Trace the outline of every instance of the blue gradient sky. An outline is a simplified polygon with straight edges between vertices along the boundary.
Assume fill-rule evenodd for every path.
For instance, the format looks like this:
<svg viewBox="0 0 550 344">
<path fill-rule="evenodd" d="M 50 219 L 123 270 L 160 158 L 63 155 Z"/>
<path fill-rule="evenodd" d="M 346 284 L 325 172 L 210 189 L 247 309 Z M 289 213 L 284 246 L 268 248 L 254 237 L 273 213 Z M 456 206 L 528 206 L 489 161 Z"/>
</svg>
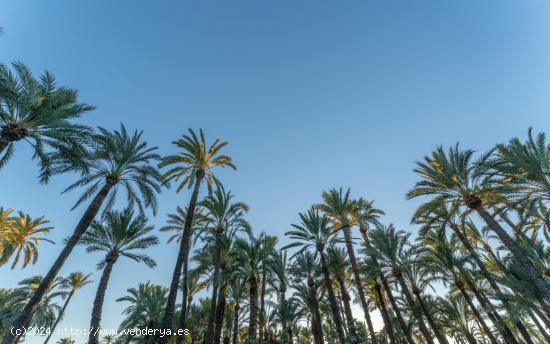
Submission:
<svg viewBox="0 0 550 344">
<path fill-rule="evenodd" d="M 5 1 L 0 2 L 0 24 L 6 33 L 0 37 L 0 62 L 22 60 L 37 72 L 47 68 L 57 76 L 59 83 L 80 89 L 81 100 L 98 106 L 97 110 L 85 116 L 83 122 L 114 129 L 121 121 L 131 128 L 144 129 L 146 139 L 164 154 L 175 152 L 169 143 L 190 128 L 204 127 L 209 138 L 220 137 L 230 142 L 227 152 L 233 156 L 239 171 L 220 173 L 224 184 L 251 207 L 249 219 L 257 232 L 264 230 L 281 236 L 297 218 L 297 214 L 319 200 L 320 192 L 332 186 L 351 186 L 354 195 L 372 199 L 388 213 L 384 220 L 410 230 L 409 219 L 417 203 L 405 200 L 404 194 L 416 179 L 412 171 L 415 161 L 440 144 L 447 145 L 457 143 L 484 150 L 513 136 L 525 136 L 528 126 L 547 131 L 550 120 L 550 3 L 543 1 L 220 1 Z M 62 175 L 43 187 L 36 182 L 37 169 L 26 146 L 18 145 L 16 157 L 0 173 L 0 205 L 28 212 L 34 216 L 46 215 L 55 228 L 51 236 L 58 244 L 72 230 L 83 210 L 68 211 L 78 194 L 58 195 L 74 179 Z M 113 301 L 146 279 L 167 286 L 177 251 L 176 245 L 163 245 L 150 251 L 160 265 L 154 270 L 122 259 L 116 264 L 104 307 L 104 327 L 118 327 L 124 305 Z M 2 287 L 13 287 L 21 279 L 47 271 L 61 246 L 42 245 L 38 264 L 22 271 L 1 267 Z M 87 327 L 96 283 L 77 294 L 61 326 Z M 188 194 L 167 190 L 160 197 L 160 214 L 151 221 L 161 227 L 168 212 L 188 202 Z M 100 257 L 77 250 L 66 265 L 63 274 L 78 270 L 93 272 Z"/>
</svg>

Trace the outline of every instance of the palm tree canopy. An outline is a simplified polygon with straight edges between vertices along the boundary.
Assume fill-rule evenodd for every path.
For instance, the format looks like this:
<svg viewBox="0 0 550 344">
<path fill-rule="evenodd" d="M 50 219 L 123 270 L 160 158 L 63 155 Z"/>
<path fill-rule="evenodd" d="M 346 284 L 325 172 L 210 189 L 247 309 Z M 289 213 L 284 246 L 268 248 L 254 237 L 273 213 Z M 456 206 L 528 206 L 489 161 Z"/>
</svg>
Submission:
<svg viewBox="0 0 550 344">
<path fill-rule="evenodd" d="M 42 181 L 47 181 L 50 162 L 49 153 L 56 152 L 65 153 L 84 143 L 90 134 L 90 130 L 86 126 L 75 124 L 73 120 L 79 118 L 83 113 L 93 110 L 94 106 L 77 102 L 78 94 L 76 90 L 56 84 L 54 75 L 47 71 L 36 78 L 27 66 L 20 62 L 12 63 L 13 71 L 4 65 L 0 64 L 0 169 L 4 166 L 13 155 L 14 151 L 14 146 L 17 141 L 24 140 L 32 145 L 34 152 L 33 158 L 38 159 L 42 169 Z"/>
<path fill-rule="evenodd" d="M 187 185 L 190 189 L 194 184 L 197 176 L 206 177 L 209 188 L 218 181 L 211 169 L 213 167 L 228 167 L 236 171 L 236 167 L 233 163 L 231 157 L 219 154 L 222 149 L 228 144 L 228 142 L 217 139 L 208 147 L 204 134 L 201 128 L 198 136 L 192 129 L 188 129 L 189 135 L 184 135 L 181 139 L 171 142 L 182 150 L 179 153 L 167 156 L 163 158 L 159 165 L 161 168 L 173 166 L 167 171 L 163 175 L 164 180 L 178 182 L 177 193 Z"/>
<path fill-rule="evenodd" d="M 110 254 L 126 257 L 138 262 L 142 262 L 151 267 L 156 266 L 155 260 L 148 256 L 137 252 L 158 244 L 158 237 L 148 234 L 153 230 L 153 226 L 148 225 L 146 217 L 142 215 L 134 217 L 134 213 L 131 209 L 127 209 L 121 212 L 115 211 L 108 212 L 103 221 L 94 221 L 90 228 L 82 237 L 79 244 L 86 246 L 87 252 L 107 252 L 106 256 L 98 265 L 98 269 L 103 268 Z"/>
<path fill-rule="evenodd" d="M 157 210 L 157 193 L 161 193 L 162 179 L 161 175 L 154 163 L 161 158 L 156 152 L 157 147 L 148 147 L 146 142 L 142 140 L 142 131 L 136 131 L 132 134 L 128 133 L 125 127 L 121 123 L 120 130 L 109 131 L 103 128 L 99 128 L 99 133 L 93 136 L 93 142 L 78 159 L 69 159 L 59 158 L 54 169 L 54 173 L 62 173 L 72 171 L 80 173 L 80 178 L 62 192 L 67 192 L 79 187 L 85 187 L 84 191 L 73 207 L 73 210 L 84 201 L 96 194 L 97 190 L 107 183 L 112 184 L 114 189 L 111 193 L 104 212 L 108 212 L 112 207 L 116 199 L 120 187 L 126 191 L 128 204 L 131 208 L 137 205 L 142 214 L 145 207 L 151 207 L 155 215 Z"/>
<path fill-rule="evenodd" d="M 327 245 L 332 242 L 337 242 L 336 237 L 337 233 L 330 224 L 330 220 L 328 216 L 319 212 L 320 211 L 313 207 L 306 213 L 298 213 L 301 221 L 299 224 L 291 224 L 296 229 L 285 233 L 286 236 L 297 241 L 282 248 L 285 249 L 301 246 L 301 248 L 295 255 L 311 247 L 321 250 Z"/>
</svg>

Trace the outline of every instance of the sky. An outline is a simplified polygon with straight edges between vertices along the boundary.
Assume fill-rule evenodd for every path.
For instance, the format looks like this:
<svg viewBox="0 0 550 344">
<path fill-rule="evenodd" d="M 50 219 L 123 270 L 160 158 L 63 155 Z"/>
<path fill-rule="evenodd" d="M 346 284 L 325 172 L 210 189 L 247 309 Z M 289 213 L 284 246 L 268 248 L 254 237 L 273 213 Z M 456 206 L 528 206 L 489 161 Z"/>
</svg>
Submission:
<svg viewBox="0 0 550 344">
<path fill-rule="evenodd" d="M 220 138 L 229 141 L 226 152 L 232 156 L 239 170 L 218 172 L 223 184 L 251 208 L 248 218 L 255 231 L 279 235 L 282 244 L 287 242 L 283 236 L 301 213 L 320 200 L 321 191 L 334 187 L 351 187 L 353 196 L 370 199 L 387 213 L 383 221 L 414 233 L 408 222 L 419 201 L 407 201 L 404 195 L 417 179 L 413 171 L 414 163 L 437 147 L 456 144 L 482 151 L 516 136 L 525 137 L 529 127 L 546 132 L 550 123 L 550 3 L 545 1 L 475 0 L 457 1 L 320 1 L 197 1 L 72 1 L 68 0 L 28 1 L 4 0 L 0 2 L 0 25 L 5 30 L 0 39 L 0 62 L 23 61 L 37 74 L 46 69 L 55 75 L 59 84 L 79 89 L 80 101 L 98 106 L 96 110 L 82 117 L 82 123 L 113 129 L 124 123 L 128 129 L 143 130 L 145 139 L 163 155 L 177 152 L 171 142 L 191 128 L 204 128 L 208 139 Z M 41 244 L 38 264 L 10 272 L 8 264 L 0 268 L 0 287 L 15 287 L 21 279 L 45 273 L 59 252 L 62 240 L 72 231 L 84 209 L 70 210 L 79 193 L 59 194 L 75 177 L 60 175 L 44 186 L 37 182 L 38 169 L 26 144 L 17 144 L 15 157 L 0 172 L 0 206 L 48 218 L 54 229 L 49 237 L 58 245 Z M 168 286 L 177 253 L 177 246 L 164 244 L 169 235 L 160 232 L 162 244 L 148 252 L 159 263 L 155 270 L 122 258 L 117 262 L 107 291 L 102 326 L 116 329 L 126 304 L 114 301 L 143 280 Z M 60 327 L 87 328 L 99 275 L 94 266 L 102 257 L 77 248 L 61 272 L 61 276 L 77 270 L 92 273 L 95 282 L 80 291 L 73 300 Z M 159 214 L 150 220 L 157 228 L 165 224 L 166 214 L 188 203 L 189 192 L 176 193 L 174 187 L 159 195 Z M 29 338 L 31 344 L 42 340 Z"/>
</svg>

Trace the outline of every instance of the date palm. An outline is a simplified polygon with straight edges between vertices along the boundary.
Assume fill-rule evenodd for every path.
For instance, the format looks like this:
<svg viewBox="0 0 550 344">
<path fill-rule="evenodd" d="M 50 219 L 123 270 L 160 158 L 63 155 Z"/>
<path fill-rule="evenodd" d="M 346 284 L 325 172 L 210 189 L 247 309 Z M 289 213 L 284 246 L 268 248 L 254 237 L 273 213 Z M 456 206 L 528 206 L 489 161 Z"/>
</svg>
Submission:
<svg viewBox="0 0 550 344">
<path fill-rule="evenodd" d="M 173 231 L 177 232 L 169 237 L 168 243 L 175 241 L 181 244 L 181 240 L 183 239 L 183 232 L 185 227 L 185 223 L 187 208 L 184 209 L 177 205 L 176 212 L 168 215 L 167 224 L 159 229 L 162 231 L 167 231 L 171 232 Z M 190 303 L 185 300 L 188 300 L 189 288 L 188 263 L 188 257 L 185 257 L 182 269 L 180 287 L 182 290 L 182 306 L 180 312 L 180 316 L 177 329 L 181 330 L 186 328 L 187 310 Z M 193 216 L 190 234 L 187 238 L 188 242 L 186 247 L 190 247 L 192 237 L 196 230 L 202 223 L 204 219 L 201 215 L 203 210 L 199 207 L 196 207 L 194 216 Z M 183 338 L 181 335 L 176 338 L 176 344 L 183 344 Z M 189 249 L 186 253 L 189 254 Z"/>
<path fill-rule="evenodd" d="M 315 344 L 324 344 L 324 337 L 322 329 L 322 318 L 319 305 L 319 297 L 318 278 L 319 274 L 318 263 L 314 253 L 310 251 L 305 251 L 297 255 L 296 255 L 292 265 L 289 267 L 293 288 L 296 289 L 298 294 L 302 296 L 311 312 L 311 316 L 312 332 Z M 305 280 L 305 283 L 301 283 Z"/>
<path fill-rule="evenodd" d="M 71 235 L 40 285 L 12 326 L 16 328 L 25 327 L 40 301 L 77 244 L 81 237 L 88 228 L 99 212 L 106 199 L 108 199 L 105 210 L 109 210 L 113 205 L 116 196 L 122 189 L 126 191 L 128 201 L 130 206 L 138 206 L 141 211 L 145 207 L 150 207 L 156 214 L 157 204 L 156 195 L 161 191 L 161 176 L 156 167 L 151 164 L 160 158 L 155 152 L 156 148 L 147 147 L 147 143 L 142 140 L 142 132 L 135 131 L 132 135 L 128 133 L 122 124 L 120 130 L 110 131 L 100 128 L 98 134 L 93 137 L 93 146 L 80 159 L 77 165 L 72 158 L 69 162 L 61 158 L 52 173 L 62 173 L 68 171 L 72 171 L 81 173 L 80 179 L 68 187 L 65 192 L 81 187 L 86 188 L 76 203 L 73 209 L 89 198 L 92 200 Z M 3 344 L 15 344 L 17 337 L 10 334 L 4 337 Z"/>
<path fill-rule="evenodd" d="M 325 254 L 325 248 L 332 243 L 339 242 L 336 238 L 337 232 L 330 224 L 330 219 L 326 214 L 321 215 L 318 210 L 312 207 L 307 213 L 299 213 L 300 220 L 300 224 L 292 224 L 294 230 L 286 232 L 285 235 L 296 241 L 284 247 L 283 249 L 297 247 L 301 247 L 296 254 L 298 254 L 312 248 L 315 249 L 316 253 L 320 258 L 321 265 L 326 288 L 335 328 L 340 343 L 343 343 L 345 339 L 342 320 L 333 288 Z"/>
<path fill-rule="evenodd" d="M 75 340 L 71 339 L 73 338 L 67 337 L 63 337 L 65 338 L 61 338 L 55 343 L 60 344 L 75 344 Z"/>
<path fill-rule="evenodd" d="M 452 333 L 455 340 L 462 340 L 463 337 L 469 344 L 479 344 L 478 338 L 480 334 L 476 329 L 473 323 L 473 318 L 464 299 L 459 297 L 453 297 L 449 296 L 445 298 L 437 298 L 437 308 L 440 322 L 447 328 L 449 333 Z"/>
<path fill-rule="evenodd" d="M 160 327 L 164 311 L 168 290 L 167 288 L 147 282 L 138 284 L 137 288 L 131 288 L 127 289 L 127 295 L 115 300 L 118 302 L 125 302 L 129 305 L 124 309 L 122 313 L 125 317 L 122 321 L 119 327 L 120 330 L 129 330 L 135 328 L 139 328 L 143 329 L 148 328 L 152 329 Z M 144 343 L 151 343 L 152 337 L 134 337 L 127 340 Z"/>
<path fill-rule="evenodd" d="M 408 241 L 410 234 L 401 231 L 397 231 L 392 224 L 386 227 L 380 226 L 370 231 L 369 236 L 371 245 L 370 252 L 374 255 L 381 266 L 384 269 L 396 280 L 396 284 L 401 288 L 401 291 L 404 295 L 408 304 L 412 311 L 422 333 L 428 344 L 433 344 L 432 337 L 425 324 L 422 315 L 418 309 L 403 275 L 402 267 L 407 263 L 403 258 L 407 255 L 405 252 L 409 244 Z"/>
<path fill-rule="evenodd" d="M 290 322 L 288 311 L 290 306 L 286 297 L 286 294 L 289 283 L 289 277 L 288 273 L 289 263 L 286 250 L 280 252 L 276 252 L 271 255 L 270 267 L 273 277 L 271 281 L 272 287 L 279 293 L 277 294 L 278 300 L 278 311 L 279 319 L 281 322 L 282 332 L 282 337 L 280 341 L 282 343 L 292 344 L 291 328 L 289 326 L 289 320 Z"/>
<path fill-rule="evenodd" d="M 238 230 L 243 229 L 250 232 L 250 226 L 243 217 L 246 212 L 250 209 L 245 203 L 232 201 L 234 197 L 230 191 L 226 192 L 221 184 L 219 184 L 215 191 L 199 203 L 204 209 L 204 225 L 206 230 L 214 233 L 214 250 L 212 292 L 211 300 L 213 305 L 217 305 L 217 299 L 218 289 L 220 284 L 219 277 L 221 263 L 222 237 L 225 231 L 229 231 L 228 237 L 232 237 L 234 232 Z M 212 307 L 209 313 L 208 323 L 205 340 L 205 344 L 212 344 L 213 341 L 216 307 Z"/>
<path fill-rule="evenodd" d="M 91 274 L 85 274 L 81 272 L 74 272 L 69 274 L 69 276 L 61 279 L 61 285 L 64 289 L 68 290 L 67 296 L 63 305 L 58 315 L 56 320 L 50 329 L 50 334 L 45 338 L 44 344 L 47 344 L 55 330 L 57 326 L 62 319 L 68 305 L 75 293 L 80 289 L 91 282 L 90 278 Z"/>
<path fill-rule="evenodd" d="M 163 175 L 165 182 L 174 181 L 178 184 L 176 192 L 180 191 L 186 186 L 193 189 L 187 210 L 183 232 L 183 238 L 181 242 L 172 278 L 162 327 L 166 330 L 171 328 L 180 277 L 184 262 L 188 258 L 189 242 L 188 238 L 191 234 L 192 223 L 201 183 L 205 178 L 210 190 L 213 183 L 218 183 L 213 171 L 213 167 L 227 167 L 233 169 L 237 169 L 229 156 L 220 154 L 220 151 L 229 143 L 217 139 L 208 147 L 202 128 L 198 135 L 190 128 L 188 134 L 173 142 L 181 151 L 176 154 L 164 157 L 158 167 L 170 167 Z M 167 344 L 169 338 L 166 336 L 160 339 L 160 344 Z"/>
<path fill-rule="evenodd" d="M 495 232 L 502 242 L 519 262 L 529 277 L 545 297 L 550 300 L 550 285 L 535 266 L 524 251 L 485 208 L 499 202 L 503 202 L 502 194 L 510 194 L 509 187 L 494 183 L 485 174 L 487 157 L 483 156 L 479 162 L 473 162 L 474 150 L 461 150 L 457 145 L 446 152 L 440 146 L 429 156 L 424 157 L 424 162 L 418 162 L 415 171 L 422 178 L 407 194 L 408 199 L 423 196 L 431 196 L 432 198 L 420 207 L 417 213 L 424 213 L 427 209 L 431 209 L 445 204 L 452 207 L 450 212 L 459 212 L 461 208 L 465 207 L 467 212 L 475 211 L 484 221 L 491 230 Z"/>
<path fill-rule="evenodd" d="M 347 258 L 347 254 L 344 249 L 333 246 L 330 246 L 327 250 L 327 262 L 328 268 L 337 283 L 344 306 L 344 312 L 347 323 L 348 336 L 357 337 L 357 332 L 355 326 L 355 322 L 351 308 L 351 298 L 349 294 L 346 282 L 349 276 L 347 274 L 349 264 L 349 260 Z"/>
<path fill-rule="evenodd" d="M 370 336 L 374 335 L 372 324 L 367 302 L 361 281 L 359 270 L 353 245 L 353 240 L 351 234 L 351 228 L 354 224 L 356 208 L 367 205 L 365 203 L 359 204 L 351 199 L 349 187 L 344 193 L 343 188 L 333 188 L 322 193 L 323 203 L 314 206 L 319 209 L 329 216 L 332 220 L 334 228 L 342 232 L 344 236 L 346 249 L 348 254 L 354 278 L 355 287 L 360 300 L 361 306 L 370 331 Z"/>
<path fill-rule="evenodd" d="M 262 263 L 264 260 L 261 241 L 256 238 L 252 237 L 248 240 L 238 238 L 234 244 L 234 263 L 238 268 L 237 275 L 242 277 L 247 281 L 249 292 L 249 321 L 247 341 L 248 344 L 255 344 L 257 339 L 258 305 L 258 278 Z"/>
<path fill-rule="evenodd" d="M 262 244 L 262 248 L 263 252 L 262 255 L 264 259 L 261 265 L 260 307 L 259 314 L 259 325 L 258 340 L 261 344 L 264 339 L 264 335 L 266 324 L 266 311 L 265 302 L 268 284 L 271 280 L 273 276 L 270 264 L 272 260 L 273 255 L 276 251 L 276 246 L 278 243 L 278 239 L 276 236 L 268 235 L 262 232 L 259 237 Z"/>
<path fill-rule="evenodd" d="M 53 244 L 54 242 L 42 236 L 49 234 L 52 227 L 47 226 L 49 222 L 43 217 L 34 219 L 20 211 L 17 217 L 8 218 L 6 214 L 0 215 L 7 218 L 3 219 L 4 224 L 0 230 L 0 240 L 2 241 L 0 245 L 0 266 L 8 262 L 13 256 L 13 261 L 11 265 L 11 270 L 15 269 L 19 262 L 22 261 L 21 269 L 27 267 L 29 263 L 35 264 L 39 257 L 38 246 L 42 241 Z"/>
<path fill-rule="evenodd" d="M 41 180 L 47 181 L 51 162 L 49 158 L 49 152 L 67 152 L 84 143 L 91 132 L 86 126 L 75 124 L 74 120 L 79 118 L 83 114 L 94 109 L 95 107 L 77 102 L 78 95 L 76 90 L 56 84 L 54 76 L 49 72 L 45 72 L 37 78 L 26 65 L 20 62 L 12 63 L 13 71 L 4 65 L 0 64 L 0 168 L 4 167 L 13 155 L 16 143 L 21 141 L 25 141 L 32 145 L 34 154 L 33 158 L 38 159 L 43 172 Z"/>
<path fill-rule="evenodd" d="M 89 344 L 99 344 L 99 337 L 94 329 L 99 329 L 101 320 L 103 304 L 106 291 L 112 271 L 114 265 L 120 257 L 125 257 L 137 262 L 141 262 L 151 268 L 157 265 L 151 257 L 138 252 L 158 244 L 158 238 L 153 235 L 149 235 L 154 228 L 148 224 L 144 215 L 134 216 L 134 212 L 129 208 L 121 212 L 115 211 L 111 211 L 106 214 L 104 220 L 95 222 L 91 225 L 90 230 L 85 233 L 80 240 L 80 244 L 86 246 L 86 251 L 90 253 L 95 252 L 102 252 L 106 255 L 98 264 L 97 268 L 103 271 L 97 290 L 93 305 L 90 327 Z"/>
</svg>

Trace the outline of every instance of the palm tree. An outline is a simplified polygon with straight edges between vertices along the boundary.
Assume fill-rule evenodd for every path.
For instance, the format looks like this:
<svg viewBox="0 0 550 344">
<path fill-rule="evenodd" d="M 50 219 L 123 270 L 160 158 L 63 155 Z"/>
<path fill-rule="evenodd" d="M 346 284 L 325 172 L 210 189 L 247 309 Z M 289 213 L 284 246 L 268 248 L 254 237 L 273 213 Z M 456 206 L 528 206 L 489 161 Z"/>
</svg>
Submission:
<svg viewBox="0 0 550 344">
<path fill-rule="evenodd" d="M 397 284 L 401 289 L 418 323 L 420 329 L 428 344 L 433 344 L 432 336 L 425 325 L 421 314 L 418 309 L 407 284 L 403 276 L 402 267 L 405 263 L 403 257 L 407 256 L 405 252 L 408 241 L 409 234 L 402 231 L 396 231 L 392 224 L 386 227 L 380 226 L 371 231 L 369 239 L 371 245 L 370 250 L 384 269 L 388 270 L 395 279 Z"/>
<path fill-rule="evenodd" d="M 27 267 L 29 263 L 35 264 L 39 255 L 37 245 L 42 241 L 54 244 L 52 241 L 41 236 L 48 234 L 52 228 L 45 225 L 49 223 L 44 217 L 33 219 L 28 215 L 20 211 L 18 217 L 8 218 L 5 215 L 9 215 L 9 211 L 6 212 L 0 209 L 0 216 L 4 217 L 4 224 L 0 229 L 0 239 L 2 242 L 0 245 L 0 266 L 4 264 L 15 254 L 11 267 L 14 270 L 22 257 L 22 268 Z"/>
<path fill-rule="evenodd" d="M 126 316 L 119 326 L 119 330 L 128 330 L 136 328 L 145 329 L 159 328 L 161 324 L 168 292 L 167 288 L 147 282 L 148 283 L 139 283 L 137 288 L 131 288 L 127 289 L 127 295 L 123 297 L 116 299 L 117 302 L 127 302 L 130 304 L 121 312 Z M 128 338 L 127 341 L 131 341 L 143 343 L 151 343 L 154 337 L 149 336 L 139 337 Z"/>
<path fill-rule="evenodd" d="M 50 329 L 50 332 L 43 344 L 47 344 L 55 330 L 57 326 L 62 319 L 63 316 L 70 301 L 76 292 L 78 290 L 82 288 L 91 282 L 90 278 L 91 274 L 85 274 L 81 272 L 74 272 L 69 274 L 68 278 L 63 278 L 61 284 L 64 289 L 68 289 L 68 293 L 65 302 L 62 307 L 60 311 L 56 320 L 53 325 Z"/>
<path fill-rule="evenodd" d="M 469 344 L 475 344 L 479 343 L 476 337 L 478 337 L 478 333 L 473 324 L 471 313 L 468 312 L 468 306 L 463 298 L 449 296 L 445 298 L 437 298 L 437 307 L 440 321 L 447 327 L 450 333 L 453 333 L 453 337 L 458 340 L 461 340 L 463 336 Z"/>
<path fill-rule="evenodd" d="M 180 276 L 185 261 L 188 255 L 189 243 L 188 239 L 191 234 L 192 222 L 194 213 L 201 184 L 205 177 L 207 182 L 209 189 L 217 180 L 212 170 L 213 167 L 228 167 L 232 169 L 236 169 L 230 157 L 218 154 L 228 143 L 217 139 L 209 146 L 207 146 L 203 131 L 199 129 L 199 137 L 194 131 L 189 128 L 189 135 L 184 135 L 181 139 L 172 142 L 183 151 L 179 153 L 164 157 L 158 167 L 163 167 L 174 166 L 164 173 L 163 177 L 166 182 L 173 181 L 178 182 L 177 193 L 185 187 L 193 188 L 186 215 L 183 233 L 183 240 L 181 241 L 177 259 L 172 278 L 162 327 L 166 330 L 170 329 L 171 327 Z M 169 338 L 166 336 L 160 339 L 160 344 L 167 344 Z"/>
<path fill-rule="evenodd" d="M 442 232 L 438 232 L 431 238 L 423 237 L 421 242 L 425 248 L 422 253 L 422 262 L 427 272 L 431 274 L 431 279 L 435 281 L 439 280 L 446 285 L 452 285 L 459 291 L 480 325 L 486 337 L 488 337 L 492 344 L 497 344 L 498 342 L 492 333 L 490 329 L 474 304 L 471 297 L 466 288 L 464 281 L 467 277 L 463 275 L 463 267 L 467 260 L 466 257 L 455 254 L 452 246 L 442 234 Z M 484 311 L 488 314 L 488 309 Z"/>
<path fill-rule="evenodd" d="M 342 321 L 337 303 L 335 294 L 332 287 L 330 272 L 329 272 L 325 255 L 325 247 L 333 242 L 337 242 L 336 237 L 337 233 L 331 225 L 327 215 L 320 215 L 318 210 L 313 207 L 306 213 L 299 213 L 301 224 L 292 224 L 295 230 L 286 232 L 285 235 L 297 241 L 286 246 L 283 249 L 295 247 L 301 247 L 297 254 L 305 251 L 311 248 L 315 249 L 320 258 L 321 265 L 330 305 L 331 310 L 338 338 L 341 344 L 345 339 Z"/>
<path fill-rule="evenodd" d="M 176 240 L 181 246 L 181 241 L 183 238 L 183 233 L 185 226 L 185 222 L 187 209 L 184 209 L 178 206 L 175 213 L 168 215 L 167 225 L 160 228 L 160 231 L 176 231 L 176 234 L 174 234 L 168 239 L 168 243 Z M 182 269 L 181 287 L 182 291 L 182 306 L 180 312 L 180 317 L 177 329 L 182 330 L 186 328 L 187 308 L 191 302 L 187 302 L 189 293 L 188 268 L 188 258 L 189 250 L 187 250 L 187 255 L 184 259 L 184 263 Z M 194 232 L 202 223 L 204 219 L 201 208 L 197 207 L 194 214 L 190 231 L 190 234 L 187 238 L 188 242 L 186 245 L 189 247 Z M 183 336 L 176 336 L 176 344 L 183 344 Z"/>
<path fill-rule="evenodd" d="M 292 277 L 293 288 L 296 289 L 295 296 L 301 295 L 311 312 L 312 323 L 312 332 L 315 344 L 324 344 L 324 338 L 322 330 L 322 319 L 319 304 L 317 282 L 319 273 L 318 262 L 314 254 L 308 250 L 296 255 L 292 265 L 290 266 L 289 271 Z M 302 282 L 305 278 L 307 290 Z"/>
<path fill-rule="evenodd" d="M 443 204 L 453 205 L 451 212 L 455 212 L 464 206 L 470 211 L 475 211 L 498 236 L 502 242 L 519 262 L 530 278 L 546 299 L 550 299 L 550 285 L 535 266 L 524 251 L 485 208 L 498 201 L 502 202 L 502 194 L 510 194 L 507 186 L 497 185 L 484 175 L 486 171 L 485 165 L 486 157 L 482 157 L 480 162 L 476 163 L 472 162 L 474 150 L 460 150 L 457 143 L 456 147 L 451 147 L 447 153 L 439 146 L 430 157 L 426 156 L 423 162 L 418 162 L 415 171 L 423 178 L 406 194 L 409 199 L 421 196 L 434 196 L 431 200 L 424 204 L 417 212 L 422 214 L 427 209 L 432 209 Z"/>
<path fill-rule="evenodd" d="M 353 314 L 351 308 L 351 298 L 348 292 L 346 282 L 349 277 L 347 274 L 349 263 L 346 252 L 341 248 L 330 246 L 327 251 L 327 263 L 329 271 L 336 280 L 344 306 L 345 316 L 347 323 L 348 334 L 353 337 L 357 336 Z"/>
<path fill-rule="evenodd" d="M 20 62 L 12 63 L 13 71 L 0 63 L 0 168 L 4 167 L 14 153 L 16 142 L 24 140 L 30 143 L 34 151 L 34 158 L 39 159 L 42 170 L 42 181 L 47 181 L 49 175 L 48 171 L 51 163 L 49 155 L 52 151 L 67 152 L 85 142 L 90 133 L 89 129 L 82 125 L 75 124 L 73 120 L 79 118 L 83 113 L 93 110 L 94 106 L 78 103 L 76 90 L 62 86 L 57 86 L 53 75 L 46 71 L 39 78 L 35 77 L 27 66 Z"/>
<path fill-rule="evenodd" d="M 283 332 L 281 340 L 282 343 L 292 344 L 291 328 L 289 326 L 289 315 L 288 311 L 290 306 L 286 297 L 287 288 L 289 284 L 289 277 L 288 273 L 289 263 L 287 257 L 287 251 L 285 250 L 281 252 L 276 252 L 271 255 L 270 269 L 273 274 L 272 284 L 274 289 L 278 291 L 278 305 L 279 307 L 278 312 Z"/>
<path fill-rule="evenodd" d="M 102 222 L 94 222 L 86 233 L 81 238 L 80 244 L 85 245 L 87 252 L 106 252 L 105 258 L 98 264 L 98 268 L 103 270 L 94 301 L 90 326 L 89 344 L 99 344 L 99 337 L 96 331 L 92 330 L 100 328 L 103 303 L 107 287 L 113 267 L 119 257 L 125 257 L 133 260 L 137 262 L 142 262 L 149 267 L 153 268 L 156 264 L 152 258 L 144 254 L 138 253 L 136 251 L 145 249 L 158 244 L 158 238 L 149 234 L 154 228 L 147 224 L 147 220 L 143 214 L 134 218 L 134 212 L 129 208 L 121 212 L 113 211 L 108 212 Z"/>
<path fill-rule="evenodd" d="M 248 344 L 255 344 L 257 339 L 258 304 L 258 277 L 262 261 L 264 260 L 261 240 L 252 237 L 248 240 L 238 238 L 234 244 L 234 264 L 239 267 L 238 274 L 247 281 L 249 289 L 249 315 L 248 338 L 247 340 Z"/>
<path fill-rule="evenodd" d="M 26 327 L 30 318 L 43 297 L 81 237 L 88 228 L 98 213 L 105 200 L 110 197 L 105 210 L 110 209 L 113 204 L 119 188 L 125 189 L 130 206 L 137 204 L 140 210 L 144 207 L 151 207 L 156 214 L 157 206 L 156 195 L 161 189 L 161 177 L 159 171 L 150 164 L 160 158 L 155 152 L 156 148 L 148 148 L 147 143 L 141 140 L 142 132 L 136 132 L 132 135 L 128 134 L 123 125 L 119 131 L 110 132 L 101 128 L 99 134 L 94 136 L 94 144 L 93 149 L 86 153 L 82 160 L 85 164 L 59 164 L 53 173 L 60 173 L 66 171 L 80 171 L 82 177 L 64 191 L 69 191 L 81 186 L 87 188 L 78 200 L 73 209 L 89 198 L 93 196 L 92 200 L 73 232 L 40 285 L 12 326 L 16 328 Z M 18 337 L 10 333 L 4 337 L 3 344 L 15 344 Z"/>
<path fill-rule="evenodd" d="M 369 327 L 370 335 L 374 336 L 372 325 L 372 321 L 369 312 L 368 306 L 363 287 L 361 283 L 361 279 L 353 246 L 353 241 L 351 235 L 351 228 L 354 224 L 354 215 L 356 210 L 359 205 L 350 198 L 350 189 L 348 188 L 345 193 L 341 188 L 333 188 L 322 193 L 323 203 L 315 206 L 332 218 L 334 228 L 342 231 L 344 235 L 345 243 L 351 266 L 351 269 L 353 273 L 355 286 L 358 294 L 365 318 Z"/>
<path fill-rule="evenodd" d="M 73 338 L 66 337 L 65 338 L 61 338 L 55 343 L 60 344 L 75 344 L 75 340 L 71 339 Z"/>
<path fill-rule="evenodd" d="M 243 219 L 243 215 L 250 209 L 245 203 L 239 202 L 231 202 L 234 196 L 229 192 L 225 192 L 224 188 L 219 184 L 215 191 L 204 199 L 200 204 L 205 209 L 204 224 L 208 231 L 215 232 L 214 265 L 212 289 L 212 304 L 217 306 L 217 300 L 218 288 L 220 283 L 219 276 L 221 262 L 222 240 L 222 236 L 226 230 L 233 232 L 242 228 L 249 231 L 251 226 Z M 214 327 L 216 310 L 213 306 L 209 313 L 208 323 L 205 341 L 206 344 L 211 344 L 213 341 Z"/>
<path fill-rule="evenodd" d="M 271 266 L 273 256 L 276 252 L 276 246 L 278 242 L 278 238 L 275 236 L 268 235 L 263 232 L 259 234 L 259 239 L 262 243 L 262 247 L 264 260 L 262 261 L 261 268 L 260 306 L 259 315 L 259 323 L 258 342 L 261 343 L 264 339 L 264 335 L 266 324 L 266 311 L 265 302 L 267 289 L 266 288 L 273 276 Z"/>
</svg>

